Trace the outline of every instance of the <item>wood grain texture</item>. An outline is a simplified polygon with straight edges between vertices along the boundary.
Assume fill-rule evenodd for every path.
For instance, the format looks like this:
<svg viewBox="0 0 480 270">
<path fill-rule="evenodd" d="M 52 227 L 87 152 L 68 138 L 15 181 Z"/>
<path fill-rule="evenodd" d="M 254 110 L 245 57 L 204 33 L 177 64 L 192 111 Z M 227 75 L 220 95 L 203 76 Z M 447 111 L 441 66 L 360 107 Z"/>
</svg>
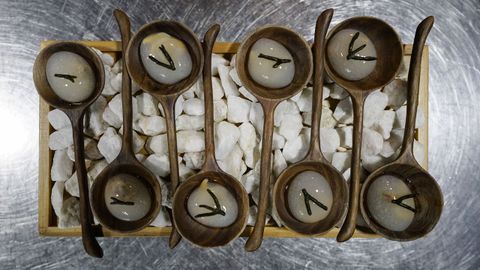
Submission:
<svg viewBox="0 0 480 270">
<path fill-rule="evenodd" d="M 50 202 L 51 191 L 53 184 L 50 176 L 50 172 L 53 156 L 53 152 L 48 147 L 48 139 L 53 130 L 48 121 L 47 114 L 53 108 L 40 98 L 39 103 L 39 171 L 38 230 L 40 235 L 47 236 L 52 236 L 77 237 L 81 235 L 81 231 L 79 227 L 69 228 L 58 228 L 56 217 Z M 420 128 L 416 130 L 417 139 L 425 146 L 424 160 L 421 164 L 423 169 L 428 169 L 428 94 L 429 72 L 429 51 L 428 46 L 424 46 L 423 50 L 421 70 L 420 87 L 419 107 L 425 114 L 425 124 Z M 117 233 L 101 226 L 101 233 L 106 237 L 123 237 L 127 236 L 144 237 L 160 236 L 165 237 L 170 235 L 171 227 L 147 227 L 139 231 L 126 234 Z M 335 228 L 326 233 L 319 236 L 306 236 L 289 230 L 285 228 L 280 228 L 275 226 L 267 225 L 264 232 L 264 237 L 283 238 L 319 237 L 324 238 L 334 238 L 337 236 L 339 229 Z M 121 45 L 120 41 L 75 41 L 84 45 L 94 47 L 104 52 L 114 53 L 118 57 L 121 53 Z M 240 44 L 227 42 L 216 42 L 214 46 L 213 52 L 219 54 L 231 54 L 236 52 Z M 365 233 L 357 229 L 352 237 L 357 238 L 378 238 L 378 235 Z M 404 57 L 409 57 L 412 52 L 412 44 L 403 44 Z M 56 40 L 42 41 L 39 47 L 44 48 L 48 45 L 60 42 Z M 240 236 L 247 237 L 252 230 L 252 226 L 247 226 Z"/>
</svg>

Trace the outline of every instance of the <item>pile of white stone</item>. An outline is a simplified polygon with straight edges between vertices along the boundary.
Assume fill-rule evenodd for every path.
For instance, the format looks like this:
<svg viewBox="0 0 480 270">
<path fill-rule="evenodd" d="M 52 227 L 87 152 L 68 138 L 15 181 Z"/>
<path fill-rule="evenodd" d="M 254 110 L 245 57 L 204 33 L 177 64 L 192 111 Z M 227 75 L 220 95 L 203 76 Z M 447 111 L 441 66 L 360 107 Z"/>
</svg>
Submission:
<svg viewBox="0 0 480 270">
<path fill-rule="evenodd" d="M 258 194 L 261 140 L 263 125 L 263 114 L 261 106 L 242 84 L 234 67 L 234 56 L 231 61 L 220 55 L 213 55 L 212 62 L 216 157 L 220 167 L 243 184 L 255 203 L 258 202 Z M 397 79 L 383 89 L 373 92 L 366 100 L 364 112 L 364 126 L 362 150 L 362 165 L 365 175 L 397 157 L 402 141 L 406 115 L 406 69 L 402 69 Z M 122 121 L 121 86 L 122 69 L 121 60 L 114 63 L 112 56 L 97 51 L 104 62 L 106 81 L 103 93 L 87 112 L 85 119 L 85 155 L 90 185 L 104 167 L 116 157 L 121 147 Z M 169 165 L 165 119 L 161 107 L 155 99 L 134 85 L 133 92 L 134 149 L 138 159 L 157 176 L 162 188 L 163 209 L 151 226 L 171 226 L 165 207 L 171 209 L 171 198 L 169 190 Z M 71 126 L 65 114 L 58 109 L 48 113 L 49 122 L 55 130 L 49 137 L 49 147 L 54 153 L 50 179 L 54 182 L 50 201 L 58 218 L 58 227 L 79 226 L 79 190 L 74 167 L 74 156 Z M 289 165 L 302 159 L 308 148 L 310 137 L 312 87 L 307 87 L 297 95 L 279 104 L 275 112 L 273 142 L 273 178 Z M 326 82 L 324 88 L 321 127 L 321 147 L 327 159 L 348 179 L 350 175 L 350 163 L 352 143 L 352 103 L 346 91 L 332 82 Z M 202 167 L 204 156 L 204 108 L 202 84 L 200 80 L 190 89 L 180 96 L 175 106 L 180 176 L 182 181 L 194 174 Z M 415 141 L 415 156 L 420 163 L 423 159 L 423 146 Z M 248 224 L 253 224 L 257 206 L 252 205 Z M 423 124 L 423 112 L 419 110 L 416 126 L 420 128 Z M 273 217 L 276 224 L 282 226 L 274 211 L 269 208 L 269 217 Z"/>
</svg>

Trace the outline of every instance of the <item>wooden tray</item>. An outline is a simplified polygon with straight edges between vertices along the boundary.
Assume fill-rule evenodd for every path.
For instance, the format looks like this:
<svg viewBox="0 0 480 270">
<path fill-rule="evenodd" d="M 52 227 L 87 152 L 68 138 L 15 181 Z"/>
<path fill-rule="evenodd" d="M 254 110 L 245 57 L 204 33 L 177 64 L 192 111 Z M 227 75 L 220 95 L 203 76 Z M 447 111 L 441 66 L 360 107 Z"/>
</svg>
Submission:
<svg viewBox="0 0 480 270">
<path fill-rule="evenodd" d="M 63 228 L 57 227 L 56 217 L 50 202 L 51 192 L 53 184 L 50 177 L 50 169 L 53 158 L 53 151 L 49 150 L 48 143 L 49 135 L 54 131 L 48 121 L 47 114 L 52 108 L 40 98 L 39 107 L 39 197 L 38 224 L 39 234 L 43 236 L 56 236 L 81 237 L 81 227 Z M 428 46 L 425 45 L 421 65 L 421 69 L 419 105 L 425 116 L 425 122 L 422 128 L 418 129 L 416 133 L 416 137 L 424 146 L 424 159 L 421 165 L 427 170 L 428 164 L 428 91 L 429 69 L 429 53 Z M 107 237 L 146 236 L 169 236 L 171 229 L 170 227 L 148 227 L 140 231 L 133 233 L 125 234 L 121 234 L 102 228 L 103 235 Z M 77 41 L 88 46 L 94 47 L 105 53 L 109 53 L 117 60 L 121 54 L 121 43 L 118 41 Z M 264 234 L 265 237 L 285 238 L 298 237 L 307 237 L 280 227 L 266 226 Z M 214 53 L 221 54 L 234 54 L 239 47 L 239 43 L 217 42 L 213 49 Z M 353 237 L 358 238 L 374 238 L 379 236 L 372 234 L 368 234 L 357 230 Z M 335 228 L 329 232 L 318 237 L 329 238 L 334 238 L 337 234 L 339 229 Z M 409 60 L 412 50 L 412 45 L 404 45 L 404 54 Z M 252 230 L 252 226 L 247 226 L 241 236 L 248 236 Z M 59 41 L 45 41 L 41 43 L 41 48 L 54 43 Z"/>
</svg>

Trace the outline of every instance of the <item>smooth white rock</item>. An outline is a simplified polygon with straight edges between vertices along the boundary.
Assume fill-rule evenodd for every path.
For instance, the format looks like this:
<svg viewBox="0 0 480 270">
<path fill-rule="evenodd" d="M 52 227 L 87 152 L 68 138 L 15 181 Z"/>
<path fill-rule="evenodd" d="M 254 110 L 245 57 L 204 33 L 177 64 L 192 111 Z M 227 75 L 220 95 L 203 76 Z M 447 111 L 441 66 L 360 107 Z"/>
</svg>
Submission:
<svg viewBox="0 0 480 270">
<path fill-rule="evenodd" d="M 167 132 L 166 131 L 166 123 L 165 118 L 162 117 L 157 115 L 147 116 L 142 116 L 144 115 L 140 116 L 137 122 L 138 126 L 139 126 L 142 133 L 148 136 L 153 136 Z"/>
<path fill-rule="evenodd" d="M 121 92 L 122 88 L 122 73 L 118 73 L 111 77 L 110 84 L 112 88 L 115 92 Z"/>
<path fill-rule="evenodd" d="M 186 180 L 190 177 L 194 175 L 195 173 L 196 172 L 192 170 L 182 163 L 180 163 L 179 166 L 179 178 L 180 182 L 182 182 Z"/>
<path fill-rule="evenodd" d="M 330 128 L 321 128 L 320 132 L 321 148 L 321 149 L 323 153 L 332 153 L 336 151 L 336 150 L 340 145 L 340 138 L 338 133 L 336 129 Z"/>
<path fill-rule="evenodd" d="M 102 115 L 103 120 L 110 126 L 118 129 L 119 128 L 121 127 L 122 123 L 122 118 L 118 117 L 118 115 L 113 112 L 110 108 L 111 107 L 106 107 Z"/>
<path fill-rule="evenodd" d="M 218 75 L 219 72 L 218 69 L 219 66 L 227 66 L 230 64 L 228 60 L 223 57 L 223 56 L 218 54 L 212 53 L 211 65 L 212 75 Z"/>
<path fill-rule="evenodd" d="M 236 54 L 234 54 L 231 58 L 230 63 L 230 67 L 234 68 L 235 67 L 236 59 Z"/>
<path fill-rule="evenodd" d="M 73 144 L 73 136 L 71 128 L 65 128 L 54 132 L 50 134 L 49 139 L 49 148 L 52 150 L 59 150 L 64 149 Z"/>
<path fill-rule="evenodd" d="M 217 161 L 220 168 L 225 172 L 231 175 L 237 179 L 240 180 L 242 175 L 246 170 L 247 168 L 242 158 L 243 156 L 243 152 L 238 145 L 236 143 L 226 158 Z"/>
<path fill-rule="evenodd" d="M 159 115 L 158 102 L 153 96 L 147 93 L 143 93 L 141 94 L 136 96 L 137 105 L 138 109 L 138 112 L 144 114 L 142 115 L 151 116 L 155 116 Z"/>
<path fill-rule="evenodd" d="M 170 174 L 170 169 L 169 158 L 167 154 L 153 154 L 149 156 L 143 161 L 143 165 L 152 171 L 152 173 L 161 177 L 164 177 Z"/>
<path fill-rule="evenodd" d="M 105 65 L 112 66 L 114 63 L 113 57 L 110 55 L 106 53 L 104 53 L 98 49 L 93 47 L 90 47 L 100 58 Z"/>
<path fill-rule="evenodd" d="M 194 170 L 200 170 L 202 167 L 204 163 L 205 159 L 205 153 L 203 152 L 186 152 L 185 154 L 184 152 L 183 161 L 184 161 L 186 166 L 191 169 Z"/>
<path fill-rule="evenodd" d="M 239 127 L 240 134 L 238 142 L 240 147 L 244 152 L 250 150 L 251 150 L 257 145 L 257 141 L 256 132 L 254 127 L 251 123 L 247 122 L 243 123 Z"/>
<path fill-rule="evenodd" d="M 222 100 L 214 101 L 214 122 L 220 122 L 226 119 L 227 117 L 227 113 L 228 109 L 225 100 L 221 99 Z"/>
<path fill-rule="evenodd" d="M 119 93 L 117 96 L 116 94 L 108 104 L 108 106 L 113 113 L 121 120 L 123 119 L 123 115 L 122 102 L 121 96 Z M 132 97 L 132 111 L 133 121 L 137 120 L 138 116 L 139 116 L 138 103 L 135 97 Z"/>
<path fill-rule="evenodd" d="M 362 165 L 368 172 L 372 172 L 384 165 L 388 163 L 390 160 L 383 157 L 379 155 L 372 155 L 374 156 L 364 155 L 362 152 Z"/>
<path fill-rule="evenodd" d="M 166 154 L 168 153 L 167 134 L 162 134 L 157 136 L 149 137 L 147 140 L 145 147 L 150 153 L 162 154 Z"/>
<path fill-rule="evenodd" d="M 184 107 L 185 99 L 180 95 L 177 99 L 174 109 L 175 117 L 177 117 L 182 114 L 183 110 L 184 112 Z M 160 103 L 159 106 L 161 106 Z"/>
<path fill-rule="evenodd" d="M 328 87 L 324 85 L 323 87 L 322 98 L 323 100 L 327 99 L 330 95 L 331 89 Z"/>
<path fill-rule="evenodd" d="M 254 170 L 250 170 L 247 174 L 244 174 L 241 178 L 241 182 L 245 189 L 248 194 L 253 193 L 251 192 L 255 189 L 254 188 L 258 187 L 260 178 L 258 174 L 256 174 Z"/>
<path fill-rule="evenodd" d="M 350 98 L 345 98 L 338 103 L 334 111 L 333 116 L 338 122 L 345 124 L 352 124 L 353 122 L 353 111 L 352 102 Z"/>
<path fill-rule="evenodd" d="M 236 84 L 235 83 L 231 78 L 229 74 L 230 70 L 230 67 L 221 65 L 218 66 L 218 71 L 220 78 L 222 86 L 227 97 L 232 95 L 237 96 L 239 95 L 238 89 Z"/>
<path fill-rule="evenodd" d="M 237 126 L 225 121 L 223 121 L 215 125 L 215 155 L 218 160 L 222 160 L 228 157 L 228 156 L 235 146 L 240 136 L 240 130 Z"/>
<path fill-rule="evenodd" d="M 105 96 L 112 96 L 118 93 L 111 85 L 110 82 L 116 75 L 116 74 L 112 72 L 110 67 L 106 65 L 104 65 L 104 69 L 105 79 L 104 87 L 102 91 L 102 95 Z"/>
<path fill-rule="evenodd" d="M 260 152 L 258 147 L 254 147 L 254 148 L 242 151 L 244 152 L 244 156 L 243 156 L 245 163 L 245 165 L 249 168 L 254 168 L 254 167 L 256 163 L 260 158 Z"/>
<path fill-rule="evenodd" d="M 304 89 L 296 102 L 296 103 L 298 107 L 301 112 L 311 112 L 312 110 L 312 101 L 313 89 L 310 87 Z"/>
<path fill-rule="evenodd" d="M 234 123 L 239 123 L 248 122 L 249 120 L 249 114 L 250 110 L 251 102 L 238 96 L 230 95 L 231 96 L 227 96 L 227 109 L 228 107 L 227 117 L 228 121 Z"/>
<path fill-rule="evenodd" d="M 240 95 L 241 93 L 244 97 L 253 102 L 257 102 L 258 101 L 256 97 L 244 87 L 243 86 L 239 88 Z"/>
<path fill-rule="evenodd" d="M 413 151 L 414 156 L 418 163 L 422 163 L 424 159 L 424 148 L 423 144 L 419 142 L 416 140 L 414 140 Z"/>
<path fill-rule="evenodd" d="M 172 224 L 169 215 L 166 210 L 162 207 L 160 210 L 160 211 L 153 221 L 150 224 L 150 226 L 159 227 L 170 227 Z"/>
<path fill-rule="evenodd" d="M 383 147 L 383 138 L 381 134 L 373 130 L 366 128 L 363 129 L 362 144 L 362 150 L 361 148 L 362 155 L 373 156 L 379 154 Z"/>
<path fill-rule="evenodd" d="M 117 134 L 116 130 L 110 127 L 109 127 L 102 136 L 99 140 L 97 146 L 100 152 L 105 158 L 108 163 L 110 163 L 116 158 L 119 153 L 121 148 L 122 140 L 121 136 Z"/>
<path fill-rule="evenodd" d="M 388 139 L 390 137 L 390 133 L 393 127 L 396 114 L 394 111 L 386 110 L 380 114 L 380 115 L 377 121 L 373 124 L 372 129 L 380 133 L 384 139 Z"/>
<path fill-rule="evenodd" d="M 139 153 L 143 148 L 145 144 L 145 139 L 139 135 L 134 131 L 133 132 L 133 147 L 134 153 Z"/>
<path fill-rule="evenodd" d="M 58 222 L 58 227 L 63 228 L 67 228 L 71 227 L 80 226 L 80 208 L 79 199 L 75 197 L 70 197 L 64 201 L 62 206 L 61 211 Z"/>
<path fill-rule="evenodd" d="M 107 101 L 105 97 L 99 96 L 95 102 L 89 107 L 86 113 L 85 120 L 86 120 L 85 129 L 84 133 L 96 139 L 97 139 L 104 133 L 107 128 L 107 124 L 103 118 L 103 113 L 107 105 Z"/>
<path fill-rule="evenodd" d="M 63 201 L 64 187 L 65 183 L 61 181 L 56 181 L 58 182 L 55 182 L 52 188 L 51 195 L 51 204 L 57 217 L 61 216 L 61 208 L 62 210 Z"/>
<path fill-rule="evenodd" d="M 299 136 L 293 140 L 287 140 L 284 147 L 282 151 L 284 157 L 286 161 L 291 163 L 296 162 L 302 159 L 306 154 L 308 150 L 308 142 L 307 138 L 304 134 L 300 134 L 300 136 Z"/>
<path fill-rule="evenodd" d="M 303 120 L 300 114 L 287 114 L 285 115 L 284 115 L 278 130 L 279 134 L 286 138 L 288 140 L 292 140 L 296 138 L 302 129 L 303 125 L 302 122 Z"/>
<path fill-rule="evenodd" d="M 273 156 L 273 170 L 275 177 L 278 177 L 282 171 L 286 168 L 287 168 L 287 163 L 281 151 L 279 150 L 275 150 Z"/>
<path fill-rule="evenodd" d="M 183 106 L 183 110 L 186 114 L 195 116 L 204 115 L 205 111 L 204 108 L 204 104 L 202 100 L 197 98 L 194 98 L 184 101 Z"/>
<path fill-rule="evenodd" d="M 178 116 L 176 119 L 176 129 L 177 131 L 182 130 L 202 130 L 204 127 L 204 115 L 195 116 L 183 114 L 183 115 Z"/>
<path fill-rule="evenodd" d="M 71 128 L 71 124 L 69 119 L 67 115 L 62 111 L 58 109 L 54 109 L 54 110 L 48 112 L 48 120 L 52 127 L 56 130 L 60 130 L 64 128 Z"/>
<path fill-rule="evenodd" d="M 73 196 L 78 197 L 80 196 L 78 180 L 77 174 L 76 172 L 72 174 L 72 176 L 66 181 L 65 182 L 65 189 L 69 194 Z M 87 177 L 89 186 L 89 189 L 93 183 L 94 179 L 87 173 Z"/>
<path fill-rule="evenodd" d="M 278 133 L 278 128 L 275 128 L 273 133 L 272 142 L 272 150 L 275 150 L 284 148 L 286 141 L 285 137 L 284 137 Z"/>
<path fill-rule="evenodd" d="M 177 134 L 177 141 L 178 153 L 193 152 L 197 152 L 205 150 L 204 132 L 199 131 L 187 130 L 182 130 L 184 131 L 179 131 Z"/>
<path fill-rule="evenodd" d="M 404 55 L 401 63 L 400 68 L 397 74 L 396 73 L 396 78 L 398 78 L 402 80 L 407 80 L 408 76 L 410 59 L 412 57 L 409 55 Z"/>
<path fill-rule="evenodd" d="M 259 103 L 253 103 L 252 102 L 251 107 L 249 114 L 249 120 L 254 126 L 258 134 L 262 134 L 263 133 L 263 129 L 264 115 L 262 105 Z"/>
<path fill-rule="evenodd" d="M 51 170 L 51 177 L 52 181 L 66 181 L 72 174 L 73 167 L 73 163 L 70 159 L 67 154 L 67 150 L 65 149 L 61 149 L 63 150 L 59 150 L 55 151 L 53 158 Z"/>
<path fill-rule="evenodd" d="M 342 173 L 346 171 L 350 166 L 351 156 L 351 151 L 347 151 L 345 152 L 337 152 L 333 153 L 332 160 L 331 162 L 333 167 L 335 167 L 338 171 Z"/>
<path fill-rule="evenodd" d="M 103 160 L 92 162 L 91 166 L 89 167 L 88 172 L 89 176 L 93 179 L 96 179 L 97 177 L 103 170 L 108 164 L 105 159 L 101 159 Z"/>
<path fill-rule="evenodd" d="M 391 108 L 396 109 L 397 109 L 406 103 L 407 99 L 407 82 L 403 80 L 397 80 L 399 79 L 394 80 L 385 86 L 382 91 L 387 95 L 388 99 L 387 105 Z"/>
<path fill-rule="evenodd" d="M 243 86 L 243 85 L 238 75 L 236 68 L 232 68 L 229 73 L 231 79 L 239 86 Z"/>
<path fill-rule="evenodd" d="M 114 64 L 111 69 L 112 72 L 117 74 L 123 71 L 123 61 L 122 61 L 123 59 L 122 58 L 120 59 L 114 63 Z"/>
<path fill-rule="evenodd" d="M 337 120 L 334 118 L 333 113 L 330 109 L 331 108 L 322 107 L 322 113 L 320 127 L 323 128 L 334 128 L 337 124 Z M 311 119 L 310 122 L 311 124 Z"/>
<path fill-rule="evenodd" d="M 139 162 L 143 162 L 146 158 L 146 157 L 145 155 L 141 153 L 137 153 L 136 155 L 135 153 L 135 157 Z"/>
<path fill-rule="evenodd" d="M 347 148 L 352 148 L 353 144 L 353 126 L 344 126 L 336 129 L 340 137 L 340 146 Z"/>
<path fill-rule="evenodd" d="M 188 89 L 190 90 L 185 91 L 182 95 L 185 100 L 187 100 L 195 97 L 195 93 L 193 88 Z"/>
<path fill-rule="evenodd" d="M 223 96 L 224 98 L 224 92 L 220 79 L 216 77 L 212 77 L 212 88 L 213 100 L 220 100 Z"/>
<path fill-rule="evenodd" d="M 203 81 L 200 77 L 192 86 L 188 91 L 193 90 L 197 98 L 201 99 L 202 100 L 204 99 L 203 82 Z"/>
<path fill-rule="evenodd" d="M 300 112 L 295 102 L 290 100 L 286 100 L 282 102 L 276 107 L 274 114 L 274 126 L 279 127 L 284 116 L 288 114 L 299 114 Z"/>
<path fill-rule="evenodd" d="M 254 226 L 255 222 L 256 222 L 257 212 L 257 207 L 255 205 L 251 205 L 249 209 L 249 211 L 247 221 L 247 226 Z M 267 217 L 268 219 L 268 216 Z"/>
<path fill-rule="evenodd" d="M 379 154 L 380 155 L 385 158 L 388 158 L 392 156 L 396 152 L 396 148 L 394 148 L 391 142 L 387 140 L 388 141 L 384 141 L 383 144 L 382 149 Z"/>
<path fill-rule="evenodd" d="M 396 115 L 394 123 L 394 128 L 401 128 L 401 129 L 405 128 L 406 120 L 406 107 L 408 106 L 402 106 L 397 110 L 396 111 Z M 423 111 L 421 107 L 417 107 L 417 115 L 415 123 L 415 128 L 419 128 L 423 127 L 424 121 L 424 116 Z"/>
<path fill-rule="evenodd" d="M 351 168 L 347 168 L 342 174 L 343 178 L 347 181 L 351 180 L 350 179 L 351 173 Z"/>
<path fill-rule="evenodd" d="M 330 88 L 330 91 L 329 96 L 334 99 L 344 99 L 348 97 L 349 95 L 347 91 L 339 85 L 337 84 L 326 85 Z"/>
<path fill-rule="evenodd" d="M 88 160 L 98 160 L 103 158 L 102 154 L 99 151 L 97 145 L 97 141 L 93 140 L 89 138 L 85 138 L 84 141 L 84 151 L 85 159 Z M 67 154 L 70 159 L 70 160 L 75 161 L 75 154 L 74 147 L 75 146 L 71 145 L 67 148 Z"/>
<path fill-rule="evenodd" d="M 377 122 L 381 115 L 384 111 L 387 105 L 388 101 L 388 96 L 384 93 L 379 90 L 373 92 L 365 99 L 364 110 L 363 127 L 370 127 Z"/>
<path fill-rule="evenodd" d="M 311 126 L 312 122 L 312 113 L 310 112 L 306 112 L 302 113 L 302 123 L 306 126 Z M 323 116 L 322 117 L 323 119 Z"/>
</svg>

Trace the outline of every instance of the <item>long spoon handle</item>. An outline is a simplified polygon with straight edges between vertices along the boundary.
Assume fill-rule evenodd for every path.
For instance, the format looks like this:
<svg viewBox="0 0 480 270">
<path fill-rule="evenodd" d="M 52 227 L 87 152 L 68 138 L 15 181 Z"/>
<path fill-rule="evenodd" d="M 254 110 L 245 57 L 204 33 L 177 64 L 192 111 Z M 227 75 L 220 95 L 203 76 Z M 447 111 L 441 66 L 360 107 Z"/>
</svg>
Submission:
<svg viewBox="0 0 480 270">
<path fill-rule="evenodd" d="M 122 100 L 123 122 L 123 137 L 122 148 L 121 152 L 129 155 L 134 156 L 132 144 L 132 138 L 133 134 L 132 127 L 132 118 L 133 120 L 132 111 L 132 99 L 131 80 L 129 75 L 127 71 L 127 66 L 126 61 L 122 61 L 123 70 L 122 77 Z M 114 12 L 114 15 L 120 30 L 122 46 L 122 52 L 126 52 L 131 35 L 130 22 L 127 14 L 117 8 Z"/>
<path fill-rule="evenodd" d="M 204 169 L 209 170 L 213 170 L 218 168 L 215 158 L 214 129 L 214 111 L 211 68 L 211 62 L 212 50 L 217 36 L 220 30 L 220 25 L 214 24 L 205 34 L 203 43 L 204 63 L 202 75 L 203 75 L 204 100 L 205 108 L 205 118 L 204 122 L 205 138 L 205 160 Z"/>
<path fill-rule="evenodd" d="M 321 143 L 319 135 L 320 133 L 320 125 L 322 113 L 324 70 L 324 56 L 326 40 L 326 34 L 333 15 L 333 9 L 327 9 L 319 16 L 316 23 L 315 36 L 313 47 L 314 63 L 313 86 L 312 110 L 311 138 L 309 152 L 307 155 L 311 160 L 320 160 L 326 163 L 326 160 L 321 151 Z"/>
<path fill-rule="evenodd" d="M 273 130 L 274 111 L 279 102 L 266 99 L 259 99 L 260 102 L 263 108 L 265 118 L 263 128 L 262 148 L 261 155 L 261 163 L 259 197 L 257 217 L 255 223 L 254 228 L 247 241 L 245 247 L 246 250 L 251 252 L 257 250 L 261 245 L 263 237 L 269 198 L 269 191 L 271 171 L 271 154 Z"/>
<path fill-rule="evenodd" d="M 75 156 L 75 166 L 79 188 L 80 198 L 80 217 L 82 236 L 82 241 L 86 252 L 91 256 L 100 258 L 103 257 L 103 251 L 96 239 L 93 228 L 93 217 L 90 206 L 89 197 L 89 190 L 88 177 L 86 169 L 84 153 L 83 117 L 84 113 L 83 111 L 74 111 L 71 113 L 67 113 L 72 124 L 73 134 L 73 140 Z"/>
<path fill-rule="evenodd" d="M 349 204 L 346 218 L 337 236 L 337 242 L 343 242 L 349 240 L 353 235 L 355 230 L 359 204 L 360 184 L 360 171 L 361 149 L 363 126 L 363 108 L 365 96 L 364 94 L 357 92 L 352 92 L 351 96 L 353 108 L 353 143 L 352 148 L 351 171 L 351 176 L 349 186 Z"/>
<path fill-rule="evenodd" d="M 427 38 L 434 23 L 434 16 L 429 16 L 422 21 L 417 27 L 413 45 L 408 76 L 407 91 L 407 104 L 406 125 L 404 133 L 404 137 L 400 157 L 409 156 L 413 158 L 413 148 L 415 124 L 417 112 L 420 79 L 421 63 L 423 49 Z"/>
</svg>

